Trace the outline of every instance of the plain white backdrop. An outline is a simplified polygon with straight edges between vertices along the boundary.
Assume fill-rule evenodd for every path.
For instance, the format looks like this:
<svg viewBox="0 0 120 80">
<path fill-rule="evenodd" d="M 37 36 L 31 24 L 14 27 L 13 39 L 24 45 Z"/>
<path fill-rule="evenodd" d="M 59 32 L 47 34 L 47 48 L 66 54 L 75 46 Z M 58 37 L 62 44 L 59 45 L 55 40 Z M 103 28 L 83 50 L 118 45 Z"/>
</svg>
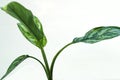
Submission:
<svg viewBox="0 0 120 80">
<path fill-rule="evenodd" d="M 119 0 L 33 0 L 14 0 L 19 2 L 32 11 L 34 15 L 35 15 L 39 18 L 43 25 L 44 31 L 47 37 L 48 42 L 45 48 L 47 57 L 48 57 L 49 63 L 51 63 L 51 60 L 57 51 L 61 48 L 66 44 L 72 41 L 73 38 L 82 36 L 89 30 L 95 27 L 102 26 L 120 26 L 120 4 Z M 102 41 L 98 43 L 94 44 L 87 44 L 83 43 L 75 44 L 71 46 L 64 50 L 57 60 L 54 69 L 54 80 L 120 80 L 120 37 L 118 37 L 113 39 L 109 40 Z M 40 50 L 25 39 L 17 27 L 16 23 L 19 22 L 1 10 L 0 11 L 0 78 L 5 73 L 8 67 L 13 60 L 17 57 L 24 54 L 28 54 L 36 57 L 42 60 L 43 62 L 41 55 Z M 44 72 L 40 64 L 34 60 L 28 59 L 21 64 L 8 76 L 3 80 L 47 80 Z M 4 6 L 13 0 L 0 0 L 0 7 Z"/>
</svg>

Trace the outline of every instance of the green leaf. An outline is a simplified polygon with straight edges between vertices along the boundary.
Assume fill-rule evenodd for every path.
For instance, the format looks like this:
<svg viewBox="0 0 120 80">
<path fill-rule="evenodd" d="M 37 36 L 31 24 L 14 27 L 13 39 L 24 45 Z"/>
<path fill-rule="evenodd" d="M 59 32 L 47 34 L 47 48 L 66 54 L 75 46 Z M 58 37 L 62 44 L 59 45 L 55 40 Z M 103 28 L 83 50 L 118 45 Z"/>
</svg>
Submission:
<svg viewBox="0 0 120 80">
<path fill-rule="evenodd" d="M 38 42 L 35 36 L 26 28 L 24 24 L 20 23 L 17 24 L 20 30 L 27 40 L 28 39 L 32 44 L 37 45 L 38 45 Z"/>
<path fill-rule="evenodd" d="M 43 38 L 38 41 L 40 45 L 41 44 L 43 46 L 45 46 L 47 42 L 47 39 L 44 33 L 43 32 L 42 24 L 41 23 L 37 17 L 35 16 L 33 17 L 34 21 L 34 22 L 37 28 L 40 30 L 41 34 L 38 34 L 42 36 L 42 37 Z"/>
<path fill-rule="evenodd" d="M 27 9 L 23 6 L 17 2 L 12 2 L 10 3 L 6 6 L 1 9 L 3 10 L 13 17 L 20 21 L 20 23 L 18 23 L 19 28 L 22 33 L 25 34 L 24 36 L 33 44 L 37 46 L 45 47 L 44 46 L 46 45 L 47 41 L 47 40 L 44 34 L 42 27 L 42 25 L 38 19 L 38 18 L 33 15 L 31 11 Z M 26 35 L 26 33 L 30 34 L 28 35 Z"/>
<path fill-rule="evenodd" d="M 100 26 L 102 27 L 97 27 L 89 31 L 84 35 L 86 36 L 75 38 L 74 37 L 73 43 L 83 42 L 88 43 L 95 43 L 103 40 L 110 39 L 116 37 L 120 35 L 120 27 L 114 26 L 110 26 L 104 27 L 106 26 Z"/>
<path fill-rule="evenodd" d="M 0 79 L 1 80 L 3 79 L 10 73 L 22 62 L 30 56 L 27 55 L 24 55 L 20 56 L 17 58 L 12 62 L 4 76 Z"/>
</svg>

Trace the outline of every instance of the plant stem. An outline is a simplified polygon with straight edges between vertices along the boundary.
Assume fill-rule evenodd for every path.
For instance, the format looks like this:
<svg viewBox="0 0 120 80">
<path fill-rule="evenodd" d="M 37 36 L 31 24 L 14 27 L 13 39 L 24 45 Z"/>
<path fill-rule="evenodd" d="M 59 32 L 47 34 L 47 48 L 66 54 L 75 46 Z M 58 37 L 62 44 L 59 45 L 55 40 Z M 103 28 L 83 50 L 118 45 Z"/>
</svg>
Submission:
<svg viewBox="0 0 120 80">
<path fill-rule="evenodd" d="M 42 55 L 45 65 L 45 67 L 47 71 L 47 76 L 48 80 L 51 80 L 51 78 L 50 74 L 51 76 L 50 71 L 48 61 L 44 50 L 43 47 L 40 47 L 40 48 Z"/>
<path fill-rule="evenodd" d="M 54 65 L 56 60 L 59 55 L 64 49 L 74 43 L 71 43 L 73 42 L 69 43 L 59 50 L 53 58 L 50 68 L 51 78 L 51 80 L 53 80 L 53 71 Z"/>
<path fill-rule="evenodd" d="M 47 71 L 46 68 L 42 62 L 38 59 L 32 56 L 29 56 L 29 58 L 31 58 L 39 62 L 42 66 L 43 67 L 47 77 L 48 77 Z"/>
</svg>

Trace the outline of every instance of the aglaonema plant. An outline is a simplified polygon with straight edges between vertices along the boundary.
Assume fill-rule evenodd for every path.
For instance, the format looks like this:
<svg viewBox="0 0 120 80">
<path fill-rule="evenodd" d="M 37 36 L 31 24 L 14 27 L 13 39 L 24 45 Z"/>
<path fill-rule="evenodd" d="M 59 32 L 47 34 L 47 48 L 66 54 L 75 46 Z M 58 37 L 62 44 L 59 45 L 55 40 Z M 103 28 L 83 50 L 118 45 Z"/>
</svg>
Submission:
<svg viewBox="0 0 120 80">
<path fill-rule="evenodd" d="M 36 58 L 32 56 L 28 55 L 22 55 L 15 59 L 11 64 L 4 75 L 0 80 L 2 80 L 9 74 L 22 62 L 28 58 L 31 58 L 39 62 L 42 66 L 45 72 L 46 76 L 48 80 L 53 80 L 53 71 L 55 62 L 57 58 L 64 49 L 73 44 L 81 42 L 93 44 L 94 43 L 101 42 L 99 41 L 110 39 L 116 37 L 120 35 L 120 27 L 114 26 L 102 26 L 94 28 L 87 32 L 84 36 L 80 37 L 78 37 L 74 38 L 71 42 L 66 45 L 57 52 L 53 58 L 51 64 L 49 65 L 46 54 L 44 50 L 45 45 L 46 47 L 47 41 L 46 36 L 45 36 L 42 25 L 38 18 L 35 16 L 33 14 L 30 10 L 27 9 L 19 3 L 17 2 L 10 2 L 10 3 L 6 5 L 7 6 L 0 8 L 4 11 L 10 15 L 15 18 L 20 22 L 18 23 L 17 24 L 19 29 L 26 39 L 34 45 L 41 50 L 41 52 L 43 59 L 44 62 L 43 62 Z"/>
</svg>

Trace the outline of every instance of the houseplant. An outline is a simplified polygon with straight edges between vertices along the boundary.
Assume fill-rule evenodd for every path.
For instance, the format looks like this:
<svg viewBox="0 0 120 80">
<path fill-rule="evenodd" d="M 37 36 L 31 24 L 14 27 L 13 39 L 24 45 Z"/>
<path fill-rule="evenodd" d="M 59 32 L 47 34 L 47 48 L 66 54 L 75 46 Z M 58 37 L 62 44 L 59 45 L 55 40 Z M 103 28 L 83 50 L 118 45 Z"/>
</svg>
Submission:
<svg viewBox="0 0 120 80">
<path fill-rule="evenodd" d="M 18 25 L 18 27 L 26 39 L 41 50 L 41 53 L 43 57 L 44 62 L 43 62 L 40 60 L 32 56 L 28 55 L 22 55 L 17 58 L 12 62 L 4 76 L 0 79 L 1 80 L 2 80 L 12 71 L 22 62 L 26 59 L 29 58 L 31 58 L 38 61 L 42 66 L 46 74 L 47 79 L 49 80 L 53 80 L 53 71 L 55 62 L 60 53 L 66 48 L 71 45 L 76 43 L 83 42 L 92 44 L 100 41 L 110 39 L 116 37 L 120 35 L 120 27 L 114 26 L 102 26 L 94 28 L 87 32 L 84 36 L 80 37 L 78 37 L 74 38 L 71 42 L 66 45 L 56 53 L 57 54 L 53 57 L 52 61 L 53 62 L 49 65 L 46 54 L 44 50 L 44 46 L 45 47 L 47 43 L 47 39 L 44 33 L 42 25 L 38 18 L 35 16 L 34 16 L 32 12 L 24 7 L 24 6 L 17 2 L 10 2 L 9 4 L 4 7 L 0 8 L 4 11 L 10 15 L 18 20 L 20 22 L 16 25 Z"/>
</svg>

